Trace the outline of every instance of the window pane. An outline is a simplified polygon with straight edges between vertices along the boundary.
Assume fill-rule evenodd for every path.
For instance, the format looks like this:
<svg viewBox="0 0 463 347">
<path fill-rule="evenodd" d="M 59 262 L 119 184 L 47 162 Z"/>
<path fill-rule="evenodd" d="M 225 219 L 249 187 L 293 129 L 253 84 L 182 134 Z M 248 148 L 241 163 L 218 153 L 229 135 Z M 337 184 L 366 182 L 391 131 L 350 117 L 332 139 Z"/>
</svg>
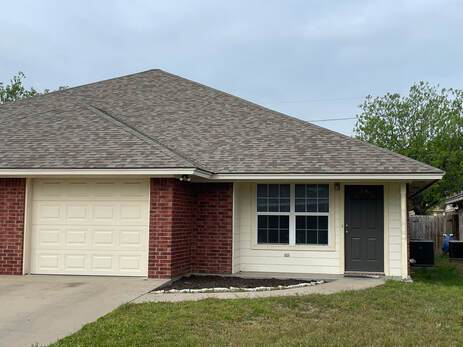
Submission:
<svg viewBox="0 0 463 347">
<path fill-rule="evenodd" d="M 279 225 L 279 216 L 268 216 L 268 227 L 274 229 L 278 229 Z"/>
<path fill-rule="evenodd" d="M 318 219 L 318 229 L 328 229 L 328 216 L 319 216 Z"/>
<path fill-rule="evenodd" d="M 307 229 L 317 230 L 317 216 L 308 216 L 307 219 Z"/>
<path fill-rule="evenodd" d="M 264 228 L 265 230 L 268 226 L 267 221 L 268 220 L 268 216 L 263 215 L 259 215 L 261 216 L 258 216 L 258 228 L 260 229 Z"/>
<path fill-rule="evenodd" d="M 306 190 L 307 188 L 307 197 L 310 198 L 317 198 L 317 185 L 307 185 Z"/>
<path fill-rule="evenodd" d="M 280 221 L 280 228 L 283 229 L 289 229 L 289 216 L 281 216 L 279 217 Z"/>
<path fill-rule="evenodd" d="M 278 212 L 279 210 L 279 200 L 277 199 L 270 198 L 269 200 L 268 211 L 271 212 Z"/>
<path fill-rule="evenodd" d="M 273 216 L 258 216 L 258 243 L 281 244 L 289 244 L 289 216 L 281 216 L 275 215 Z"/>
<path fill-rule="evenodd" d="M 258 198 L 257 201 L 257 211 L 260 212 L 267 212 L 268 210 L 268 202 L 267 198 Z"/>
<path fill-rule="evenodd" d="M 284 185 L 280 185 L 280 198 L 289 198 L 290 196 L 290 185 L 288 184 L 282 184 Z"/>
<path fill-rule="evenodd" d="M 325 184 L 321 185 L 318 185 L 318 198 L 328 198 L 329 196 L 329 185 Z"/>
<path fill-rule="evenodd" d="M 290 212 L 290 199 L 280 199 L 280 212 Z"/>
<path fill-rule="evenodd" d="M 308 230 L 307 233 L 307 243 L 310 244 L 317 244 L 317 231 Z"/>
<path fill-rule="evenodd" d="M 268 185 L 264 184 L 258 184 L 257 187 L 257 196 L 260 197 L 267 197 L 268 195 Z"/>
<path fill-rule="evenodd" d="M 267 229 L 258 229 L 258 243 L 268 243 L 267 233 Z"/>
<path fill-rule="evenodd" d="M 271 185 L 269 185 L 269 197 L 279 198 L 279 185 L 273 184 Z"/>
<path fill-rule="evenodd" d="M 296 230 L 296 244 L 306 244 L 306 231 L 304 230 Z"/>
<path fill-rule="evenodd" d="M 324 198 L 318 200 L 318 212 L 329 212 L 329 200 Z"/>
<path fill-rule="evenodd" d="M 280 230 L 280 238 L 279 242 L 283 244 L 288 244 L 289 242 L 289 230 L 287 229 L 285 230 Z"/>
<path fill-rule="evenodd" d="M 279 233 L 278 229 L 269 229 L 268 232 L 268 243 L 279 243 L 279 236 L 278 238 Z"/>
<path fill-rule="evenodd" d="M 305 198 L 305 185 L 301 185 L 297 184 L 295 186 L 295 197 L 298 198 Z"/>
<path fill-rule="evenodd" d="M 301 229 L 306 229 L 306 217 L 304 216 L 296 216 L 296 230 Z"/>
<path fill-rule="evenodd" d="M 306 211 L 305 204 L 305 199 L 295 199 L 295 211 L 298 212 L 304 212 Z"/>
<path fill-rule="evenodd" d="M 326 230 L 319 230 L 318 235 L 318 244 L 328 244 L 328 231 Z"/>
<path fill-rule="evenodd" d="M 307 212 L 317 212 L 317 200 L 315 199 L 307 199 Z"/>
</svg>

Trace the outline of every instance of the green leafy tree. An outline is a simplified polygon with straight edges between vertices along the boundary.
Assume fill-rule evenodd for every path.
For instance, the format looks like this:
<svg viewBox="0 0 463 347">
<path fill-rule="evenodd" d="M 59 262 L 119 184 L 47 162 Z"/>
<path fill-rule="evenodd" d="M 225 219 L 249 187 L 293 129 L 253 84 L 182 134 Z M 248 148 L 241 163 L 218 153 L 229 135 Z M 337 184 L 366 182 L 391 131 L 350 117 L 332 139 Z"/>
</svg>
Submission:
<svg viewBox="0 0 463 347">
<path fill-rule="evenodd" d="M 418 213 L 425 213 L 427 209 L 443 201 L 446 196 L 463 190 L 463 90 L 440 88 L 425 82 L 418 82 L 411 87 L 408 95 L 403 97 L 398 94 L 389 93 L 380 97 L 368 96 L 364 102 L 360 105 L 361 111 L 357 116 L 357 121 L 354 131 L 355 136 L 360 139 L 431 165 L 447 172 L 444 178 L 421 194 L 413 199 L 413 209 Z"/>
<path fill-rule="evenodd" d="M 50 92 L 50 90 L 46 88 L 43 92 L 39 92 L 32 87 L 28 89 L 24 86 L 23 82 L 26 77 L 23 72 L 19 72 L 11 78 L 10 83 L 5 85 L 4 83 L 0 82 L 0 104 L 19 100 L 40 94 L 46 94 Z M 60 86 L 57 90 L 63 90 L 67 88 L 67 86 Z"/>
<path fill-rule="evenodd" d="M 20 72 L 18 74 L 13 76 L 9 84 L 4 85 L 1 81 L 0 84 L 0 104 L 4 103 L 18 100 L 30 97 L 39 93 L 33 88 L 28 89 L 24 86 L 23 81 L 26 77 L 24 73 Z"/>
</svg>

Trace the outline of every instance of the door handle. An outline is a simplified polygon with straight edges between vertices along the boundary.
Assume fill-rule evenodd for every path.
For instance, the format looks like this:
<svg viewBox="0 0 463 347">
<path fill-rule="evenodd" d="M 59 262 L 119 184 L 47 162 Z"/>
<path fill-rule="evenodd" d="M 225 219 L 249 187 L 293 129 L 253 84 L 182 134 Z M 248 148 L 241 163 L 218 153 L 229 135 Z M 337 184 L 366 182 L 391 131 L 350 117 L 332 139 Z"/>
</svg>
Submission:
<svg viewBox="0 0 463 347">
<path fill-rule="evenodd" d="M 348 224 L 345 224 L 345 233 L 347 234 L 349 232 L 348 228 Z"/>
</svg>

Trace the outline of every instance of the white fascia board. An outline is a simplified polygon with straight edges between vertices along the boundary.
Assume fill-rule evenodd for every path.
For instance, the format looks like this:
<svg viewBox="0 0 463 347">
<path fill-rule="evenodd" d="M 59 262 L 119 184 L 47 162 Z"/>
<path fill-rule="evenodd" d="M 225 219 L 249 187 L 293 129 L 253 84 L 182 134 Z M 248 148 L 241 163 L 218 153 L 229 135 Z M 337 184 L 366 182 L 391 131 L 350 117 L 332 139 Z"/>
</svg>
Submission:
<svg viewBox="0 0 463 347">
<path fill-rule="evenodd" d="M 463 194 L 460 194 L 456 196 L 450 198 L 445 201 L 446 204 L 450 204 L 458 202 L 463 200 Z"/>
<path fill-rule="evenodd" d="M 52 176 L 156 176 L 165 177 L 187 175 L 197 176 L 205 178 L 210 178 L 211 174 L 203 170 L 186 168 L 187 169 L 0 169 L 0 177 L 29 177 Z"/>
<path fill-rule="evenodd" d="M 211 177 L 212 180 L 224 181 L 227 180 L 301 180 L 327 180 L 332 181 L 334 180 L 341 181 L 370 180 L 393 181 L 401 180 L 410 181 L 416 181 L 421 180 L 425 181 L 442 179 L 443 174 L 216 174 Z"/>
</svg>

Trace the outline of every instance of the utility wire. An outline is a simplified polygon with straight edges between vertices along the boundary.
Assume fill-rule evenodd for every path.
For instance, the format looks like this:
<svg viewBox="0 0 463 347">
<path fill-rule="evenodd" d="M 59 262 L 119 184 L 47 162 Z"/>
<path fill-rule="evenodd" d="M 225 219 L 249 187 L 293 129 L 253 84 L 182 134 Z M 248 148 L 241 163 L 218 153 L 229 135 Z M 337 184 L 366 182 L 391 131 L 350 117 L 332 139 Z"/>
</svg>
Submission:
<svg viewBox="0 0 463 347">
<path fill-rule="evenodd" d="M 350 120 L 358 118 L 356 117 L 342 117 L 340 118 L 329 118 L 323 119 L 307 120 L 310 122 L 318 122 L 331 121 L 346 120 Z"/>
<path fill-rule="evenodd" d="M 289 104 L 294 103 L 302 103 L 321 102 L 327 102 L 338 101 L 357 100 L 363 99 L 366 97 L 348 97 L 344 98 L 323 98 L 317 99 L 297 100 L 291 100 L 275 101 L 272 102 L 276 103 L 285 103 Z"/>
<path fill-rule="evenodd" d="M 316 99 L 284 100 L 261 99 L 258 98 L 258 102 L 262 103 L 269 102 L 267 103 L 278 104 L 288 104 L 307 103 L 328 102 L 344 101 L 365 99 L 365 97 L 341 97 L 339 98 L 322 98 Z"/>
</svg>

